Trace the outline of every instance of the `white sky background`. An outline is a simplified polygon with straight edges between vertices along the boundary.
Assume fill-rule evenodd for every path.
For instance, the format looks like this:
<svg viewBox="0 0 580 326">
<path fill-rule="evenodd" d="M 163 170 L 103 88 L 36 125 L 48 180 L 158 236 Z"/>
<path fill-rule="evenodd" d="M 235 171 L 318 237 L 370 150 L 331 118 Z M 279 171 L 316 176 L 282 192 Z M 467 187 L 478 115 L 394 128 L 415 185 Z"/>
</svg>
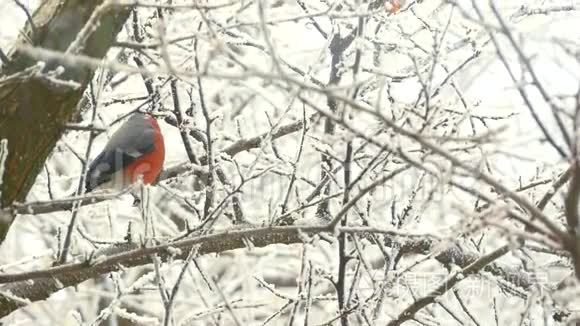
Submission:
<svg viewBox="0 0 580 326">
<path fill-rule="evenodd" d="M 507 131 L 501 134 L 499 143 L 484 146 L 481 155 L 491 167 L 494 176 L 514 188 L 533 179 L 552 178 L 561 171 L 565 163 L 551 147 L 539 144 L 540 132 L 521 100 L 502 63 L 496 59 L 492 43 L 482 46 L 489 36 L 477 26 L 462 17 L 457 9 L 443 47 L 442 62 L 452 70 L 470 55 L 470 46 L 452 52 L 452 47 L 467 36 L 483 54 L 453 78 L 462 90 L 472 114 L 494 116 L 517 115 L 499 123 L 490 123 L 491 128 L 508 127 Z M 573 96 L 579 89 L 580 71 L 579 63 L 554 45 L 557 41 L 576 49 L 580 47 L 580 14 L 574 11 L 521 18 L 512 26 L 525 53 L 530 58 L 536 72 L 552 96 Z M 244 137 L 252 137 L 270 129 L 264 111 L 279 119 L 289 100 L 288 94 L 267 88 L 257 79 L 233 86 L 229 81 L 209 80 L 204 84 L 212 113 L 220 118 L 216 121 L 217 147 L 221 148 L 238 138 L 235 121 L 230 118 L 235 103 L 249 91 L 261 91 L 269 100 L 258 100 L 238 118 Z M 224 254 L 221 258 L 208 257 L 199 260 L 208 273 L 224 273 L 232 292 L 239 286 L 259 300 L 264 294 L 250 285 L 253 277 L 288 274 L 293 278 L 300 265 L 298 249 L 286 246 L 273 246 L 249 252 L 240 251 Z M 324 81 L 328 80 L 328 55 L 323 63 L 315 61 L 327 45 L 314 28 L 288 22 L 272 28 L 271 33 L 279 56 L 304 69 L 313 64 L 315 75 Z M 24 257 L 47 254 L 47 243 L 55 242 L 41 233 L 67 223 L 70 213 L 58 213 L 47 216 L 52 222 L 38 221 L 38 217 L 22 216 L 17 228 L 1 249 L 1 263 L 8 263 Z M 80 168 L 74 156 L 66 151 L 65 143 L 82 153 L 87 141 L 87 134 L 72 132 L 66 135 L 49 161 L 50 166 L 55 172 L 55 196 L 65 196 L 75 190 Z M 442 237 L 451 239 L 461 219 L 458 211 L 451 207 L 466 198 L 464 194 L 453 193 L 429 207 L 434 218 L 411 221 L 404 230 L 417 233 L 437 231 Z M 121 237 L 125 231 L 124 226 L 109 232 L 107 213 L 120 220 L 139 219 L 129 197 L 83 209 L 84 223 L 91 226 L 91 218 L 102 223 L 100 236 L 106 238 Z M 266 216 L 270 210 L 269 204 L 278 202 L 285 185 L 275 177 L 268 177 L 253 184 L 244 202 L 245 213 L 250 216 Z M 388 24 L 409 33 L 421 28 L 420 17 L 438 26 L 444 26 L 449 10 L 438 12 L 439 1 L 426 1 L 416 7 L 414 14 L 409 11 L 389 17 Z M 0 1 L 0 47 L 5 50 L 14 39 L 26 16 L 9 0 Z M 340 138 L 349 137 L 344 132 L 333 139 L 308 138 L 308 149 L 300 166 L 300 174 L 315 179 L 319 154 L 311 148 L 327 146 L 341 157 L 344 153 Z M 378 197 L 393 196 L 404 199 L 411 191 L 416 181 L 416 176 L 405 176 L 376 194 L 377 212 L 388 209 L 389 201 Z M 179 163 L 187 160 L 178 131 L 162 122 L 167 148 L 166 163 Z M 416 79 L 392 84 L 393 109 L 414 103 L 419 85 Z M 405 74 L 413 68 L 407 55 L 394 51 L 383 56 L 380 71 L 391 74 Z M 523 5 L 542 8 L 559 5 L 580 6 L 580 1 L 521 1 L 497 2 L 507 18 Z M 146 94 L 140 76 L 133 76 L 114 91 L 106 90 L 101 100 Z M 66 291 L 52 297 L 46 307 L 73 307 L 75 298 L 88 301 L 92 293 L 89 285 L 78 292 Z M 192 33 L 191 12 L 167 21 L 168 38 Z M 335 248 L 324 244 L 309 253 L 312 260 L 322 265 L 331 266 L 336 263 Z M 562 145 L 560 135 L 547 106 L 536 92 L 531 94 L 542 118 Z M 99 112 L 105 125 L 138 104 L 112 106 Z M 511 317 L 507 312 L 522 310 L 522 300 L 497 296 L 508 325 Z M 245 48 L 243 57 L 249 60 L 247 64 L 266 70 L 270 63 L 254 49 Z M 447 85 L 436 104 L 453 108 L 459 107 L 458 99 Z M 38 178 L 29 200 L 47 199 L 45 174 Z M 299 139 L 298 135 L 278 142 L 283 154 L 292 159 Z M 484 325 L 491 323 L 490 302 L 470 302 L 479 312 Z M 286 1 L 289 8 L 271 10 L 271 18 L 288 16 L 298 11 L 293 1 Z M 509 43 L 502 38 L 503 49 L 510 56 L 513 71 L 520 73 L 519 64 Z M 383 35 L 401 48 L 414 47 L 410 42 L 402 41 L 397 31 Z M 187 53 L 174 48 L 173 58 L 187 66 L 191 66 Z M 426 49 L 430 49 L 432 39 L 422 31 L 416 37 Z M 100 135 L 92 151 L 92 157 L 96 156 L 108 138 Z M 281 120 L 287 122 L 300 118 L 301 110 L 293 110 Z M 241 154 L 235 157 L 242 163 L 254 161 L 255 154 Z M 362 118 L 352 123 L 369 131 L 375 128 Z M 255 10 L 247 12 L 238 19 L 249 21 L 256 20 Z M 409 303 L 393 300 L 399 308 L 386 314 L 392 317 Z M 157 293 L 152 292 L 152 309 L 160 309 Z M 183 208 L 169 201 L 164 208 L 178 212 Z M 267 152 L 258 166 L 266 166 L 273 153 Z M 441 81 L 447 73 L 437 68 L 435 82 Z M 363 67 L 373 65 L 370 54 L 363 61 Z M 19 313 L 12 316 L 26 324 L 26 317 Z M 563 99 L 562 104 L 571 110 L 573 101 Z M 493 15 L 486 10 L 487 20 L 495 25 Z M 326 309 L 329 317 L 335 307 L 334 301 Z M 505 241 L 492 236 L 489 245 Z M 425 270 L 441 271 L 440 266 L 427 266 Z M 189 102 L 184 90 L 180 95 L 184 104 Z M 77 250 L 91 250 L 88 245 L 79 244 Z M 374 218 L 378 224 L 385 215 L 377 213 Z M 331 25 L 322 20 L 321 24 L 328 32 Z M 543 192 L 530 195 L 534 202 Z M 463 134 L 467 135 L 468 125 L 463 123 Z M 26 267 L 42 266 L 42 260 Z M 538 257 L 539 264 L 551 262 Z M 378 254 L 372 249 L 368 249 L 369 256 Z M 435 312 L 442 318 L 450 318 L 441 312 Z M 29 6 L 34 7 L 38 1 L 30 1 Z M 56 323 L 47 318 L 46 325 Z M 253 34 L 252 28 L 248 28 L 248 36 Z M 549 207 L 549 214 L 557 211 Z M 412 53 L 421 56 L 415 48 Z M 288 166 L 276 167 L 289 170 Z M 255 223 L 265 222 L 256 218 Z M 107 134 L 114 132 L 114 126 Z"/>
</svg>

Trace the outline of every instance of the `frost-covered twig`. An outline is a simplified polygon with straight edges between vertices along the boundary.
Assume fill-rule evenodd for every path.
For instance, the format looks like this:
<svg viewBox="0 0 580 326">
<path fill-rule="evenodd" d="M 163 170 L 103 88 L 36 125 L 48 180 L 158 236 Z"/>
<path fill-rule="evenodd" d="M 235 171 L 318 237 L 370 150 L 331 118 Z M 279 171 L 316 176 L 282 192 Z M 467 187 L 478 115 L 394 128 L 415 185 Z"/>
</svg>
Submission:
<svg viewBox="0 0 580 326">
<path fill-rule="evenodd" d="M 184 127 L 184 121 L 183 114 L 179 98 L 177 83 L 178 83 L 177 79 L 172 78 L 170 82 L 171 91 L 174 107 L 173 111 L 175 115 L 177 122 L 177 127 L 179 130 L 186 153 L 189 159 L 190 163 L 194 164 L 198 164 L 198 160 L 193 150 L 193 146 L 186 131 Z"/>
<path fill-rule="evenodd" d="M 561 240 L 566 238 L 566 233 L 539 209 L 525 197 L 509 189 L 504 183 L 490 175 L 477 169 L 462 161 L 446 149 L 439 145 L 433 142 L 423 135 L 407 129 L 400 126 L 392 120 L 379 112 L 360 103 L 353 101 L 349 98 L 335 94 L 333 96 L 338 100 L 347 104 L 353 108 L 360 111 L 376 117 L 398 134 L 408 138 L 447 160 L 455 166 L 464 170 L 475 178 L 493 187 L 499 192 L 516 203 L 523 208 L 528 211 L 531 217 L 535 218 L 547 227 L 553 238 L 557 240 Z M 347 124 L 339 117 L 321 108 L 307 99 L 302 98 L 303 101 L 326 117 L 330 118 L 339 123 L 353 133 L 366 139 L 374 145 L 380 148 L 388 148 L 395 152 L 410 163 L 413 163 L 402 148 L 394 148 L 390 144 L 379 142 L 366 136 L 366 133 L 355 127 Z M 329 91 L 320 90 L 325 93 Z"/>
<path fill-rule="evenodd" d="M 151 255 L 158 255 L 162 259 L 184 259 L 193 246 L 199 246 L 198 255 L 221 252 L 247 247 L 246 240 L 250 238 L 254 247 L 262 247 L 274 244 L 283 244 L 302 243 L 303 239 L 302 234 L 317 234 L 323 232 L 345 232 L 361 234 L 369 234 L 378 233 L 388 235 L 385 245 L 399 247 L 402 254 L 413 254 L 429 252 L 439 245 L 439 241 L 435 241 L 424 234 L 414 234 L 395 230 L 369 227 L 337 227 L 334 231 L 326 225 L 286 226 L 231 229 L 203 235 L 195 235 L 179 241 L 166 243 L 150 247 L 141 247 L 133 243 L 120 244 L 98 250 L 92 256 L 93 260 L 71 263 L 42 270 L 9 274 L 0 274 L 0 283 L 6 284 L 0 287 L 0 291 L 9 291 L 14 294 L 35 301 L 44 299 L 62 288 L 75 285 L 85 280 L 123 268 L 143 265 L 151 262 Z M 443 264 L 453 263 L 463 267 L 482 258 L 452 244 L 448 249 L 440 252 L 435 258 Z M 528 275 L 522 274 L 520 270 L 497 264 L 484 266 L 486 271 L 512 281 L 517 279 L 519 287 L 528 288 L 535 283 Z M 0 296 L 0 316 L 4 316 L 21 306 L 8 298 Z M 181 249 L 177 251 L 169 248 Z"/>
<path fill-rule="evenodd" d="M 532 79 L 533 84 L 539 92 L 545 102 L 550 106 L 552 115 L 558 126 L 558 128 L 566 144 L 571 151 L 572 149 L 572 140 L 562 119 L 559 114 L 560 110 L 554 101 L 553 97 L 549 95 L 543 84 L 540 80 L 535 70 L 530 61 L 523 52 L 522 48 L 516 41 L 511 30 L 510 29 L 498 9 L 496 4 L 489 2 L 491 9 L 499 23 L 503 32 L 507 37 L 518 56 L 521 62 L 522 62 Z M 499 52 L 499 44 L 495 40 L 493 35 L 491 35 L 493 41 Z M 525 97 L 525 92 L 521 87 L 517 87 L 521 94 Z M 509 67 L 506 61 L 503 61 L 506 67 L 509 71 Z M 518 85 L 518 83 L 514 78 L 514 83 Z M 526 102 L 529 102 L 525 99 Z"/>
<path fill-rule="evenodd" d="M 73 233 L 75 229 L 76 221 L 81 203 L 77 202 L 73 202 L 72 209 L 72 214 L 61 250 L 59 253 L 59 263 L 63 264 L 66 262 L 71 243 Z M 93 142 L 97 135 L 97 132 L 91 130 L 85 153 L 85 155 L 82 161 L 82 170 L 76 192 L 76 196 L 82 196 L 85 192 L 85 181 L 88 177 L 87 175 L 89 167 L 88 161 L 92 148 Z M 100 94 L 100 87 L 103 85 L 99 85 L 98 96 L 95 91 L 95 87 L 93 83 L 89 85 L 92 109 L 92 113 L 91 124 L 94 125 L 96 121 L 97 113 L 97 98 Z"/>
<path fill-rule="evenodd" d="M 2 191 L 2 187 L 3 179 L 5 171 L 5 167 L 6 159 L 8 155 L 8 140 L 6 139 L 0 139 L 0 197 L 1 199 Z"/>
<path fill-rule="evenodd" d="M 469 276 L 480 271 L 483 268 L 504 255 L 511 250 L 510 246 L 506 245 L 495 250 L 481 257 L 461 270 L 452 274 L 441 284 L 427 295 L 417 300 L 403 311 L 399 314 L 397 318 L 389 322 L 388 326 L 397 326 L 413 318 L 418 311 L 430 304 L 437 302 L 443 294 L 452 289 L 457 284 Z"/>
</svg>

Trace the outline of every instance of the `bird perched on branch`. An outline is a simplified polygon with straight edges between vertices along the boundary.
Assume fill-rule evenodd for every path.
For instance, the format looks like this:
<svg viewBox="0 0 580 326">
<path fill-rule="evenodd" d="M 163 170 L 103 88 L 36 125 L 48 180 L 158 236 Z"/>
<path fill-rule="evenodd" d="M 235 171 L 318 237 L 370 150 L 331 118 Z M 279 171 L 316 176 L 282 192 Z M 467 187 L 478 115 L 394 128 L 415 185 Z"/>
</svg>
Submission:
<svg viewBox="0 0 580 326">
<path fill-rule="evenodd" d="M 164 139 L 156 120 L 151 114 L 138 112 L 131 115 L 127 121 L 115 132 L 102 151 L 93 161 L 88 168 L 85 186 L 87 192 L 100 188 L 124 189 L 141 179 L 144 184 L 154 183 L 161 171 L 163 166 L 165 155 Z"/>
<path fill-rule="evenodd" d="M 400 11 L 401 9 L 405 4 L 406 0 L 387 0 L 389 1 L 385 1 L 385 9 L 391 13 L 392 14 L 394 14 Z"/>
<path fill-rule="evenodd" d="M 405 6 L 406 0 L 373 0 L 369 3 L 368 8 L 370 10 L 375 10 L 380 9 L 382 5 L 386 11 L 392 14 L 396 14 L 398 12 Z"/>
</svg>

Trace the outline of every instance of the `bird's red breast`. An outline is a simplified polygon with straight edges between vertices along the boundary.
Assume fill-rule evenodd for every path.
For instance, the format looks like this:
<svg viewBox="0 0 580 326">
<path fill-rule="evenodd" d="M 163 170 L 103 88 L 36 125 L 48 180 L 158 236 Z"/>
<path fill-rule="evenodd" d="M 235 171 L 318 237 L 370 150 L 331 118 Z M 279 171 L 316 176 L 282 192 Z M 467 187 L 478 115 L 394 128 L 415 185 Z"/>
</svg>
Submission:
<svg viewBox="0 0 580 326">
<path fill-rule="evenodd" d="M 124 177 L 128 179 L 130 184 L 136 182 L 140 176 L 144 184 L 153 184 L 161 172 L 163 166 L 165 154 L 164 140 L 158 124 L 155 118 L 148 116 L 148 118 L 155 131 L 154 136 L 154 150 L 145 154 L 124 168 Z"/>
</svg>

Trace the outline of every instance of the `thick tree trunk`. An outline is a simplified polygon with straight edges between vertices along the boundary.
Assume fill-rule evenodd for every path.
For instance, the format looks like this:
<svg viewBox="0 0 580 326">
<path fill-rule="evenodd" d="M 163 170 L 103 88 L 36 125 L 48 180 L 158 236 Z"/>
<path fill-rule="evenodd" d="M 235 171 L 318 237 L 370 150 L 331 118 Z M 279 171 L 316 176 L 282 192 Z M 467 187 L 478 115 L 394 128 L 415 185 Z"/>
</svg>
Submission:
<svg viewBox="0 0 580 326">
<path fill-rule="evenodd" d="M 64 126 L 75 113 L 77 104 L 93 74 L 91 70 L 85 67 L 67 67 L 57 79 L 73 81 L 81 87 L 73 87 L 54 82 L 45 77 L 29 77 L 12 79 L 3 83 L 1 79 L 21 72 L 38 62 L 22 51 L 16 46 L 0 73 L 0 139 L 8 139 L 8 153 L 2 185 L 0 189 L 0 206 L 6 207 L 17 201 L 23 201 L 31 188 L 47 157 L 64 131 Z M 32 24 L 28 22 L 18 43 L 62 52 L 66 51 L 103 1 L 67 0 L 45 0 L 33 15 Z M 100 59 L 105 56 L 128 15 L 130 7 L 109 7 L 106 11 L 90 29 L 90 35 L 78 53 Z M 59 64 L 45 59 L 43 73 L 55 70 Z M 0 225 L 0 241 L 4 238 L 9 227 L 7 223 Z"/>
</svg>

